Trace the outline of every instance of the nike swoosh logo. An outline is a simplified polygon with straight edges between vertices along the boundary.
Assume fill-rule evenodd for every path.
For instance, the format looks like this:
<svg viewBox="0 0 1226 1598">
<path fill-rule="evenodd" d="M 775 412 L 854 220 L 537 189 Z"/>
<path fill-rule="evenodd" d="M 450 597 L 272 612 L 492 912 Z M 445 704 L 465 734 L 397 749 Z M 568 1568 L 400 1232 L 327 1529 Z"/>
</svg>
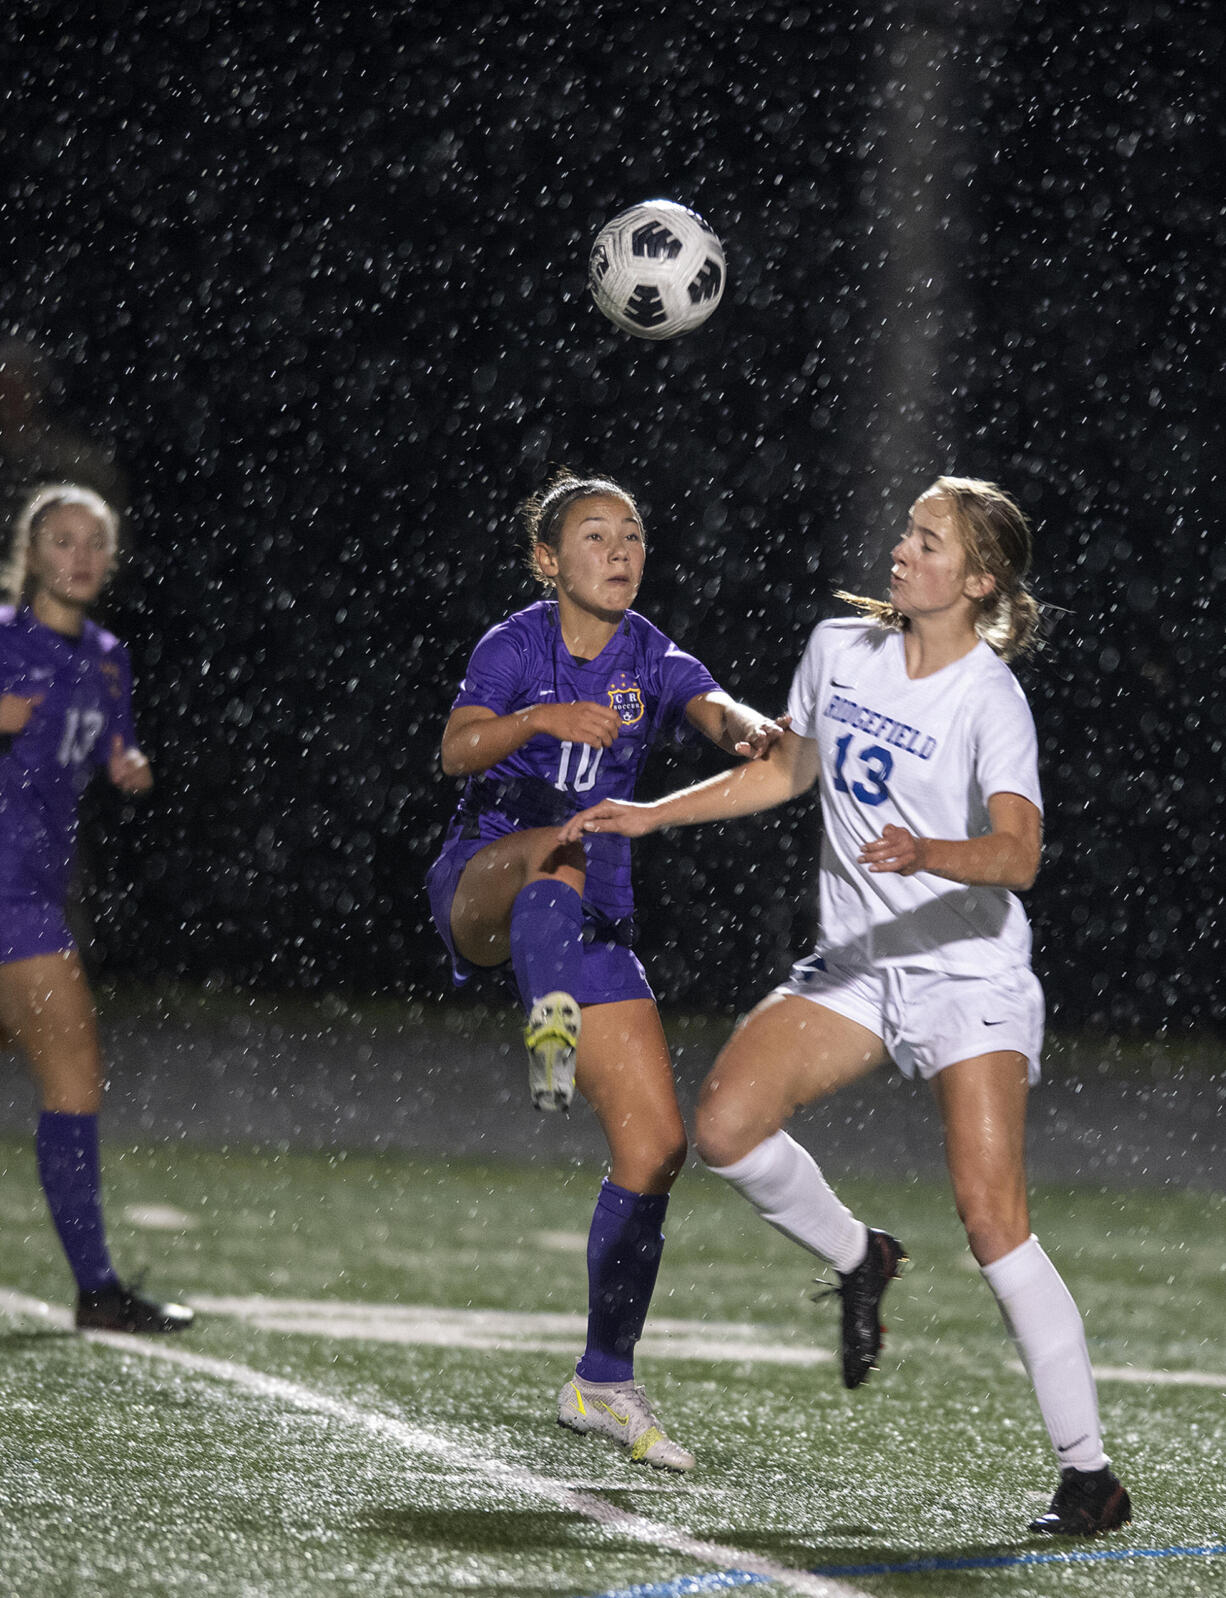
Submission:
<svg viewBox="0 0 1226 1598">
<path fill-rule="evenodd" d="M 618 1424 L 623 1425 L 628 1424 L 629 1415 L 620 1415 L 609 1405 L 598 1401 L 600 1407 L 605 1409 Z"/>
<path fill-rule="evenodd" d="M 1061 1454 L 1070 1451 L 1081 1443 L 1087 1440 L 1089 1434 L 1084 1434 L 1069 1445 L 1057 1445 L 1057 1452 Z"/>
<path fill-rule="evenodd" d="M 990 1027 L 1004 1024 L 1004 1019 L 990 1021 L 988 1020 L 983 1020 L 982 1024 Z"/>
<path fill-rule="evenodd" d="M 852 689 L 856 685 L 840 682 L 831 678 L 831 685 L 836 688 L 845 689 Z"/>
</svg>

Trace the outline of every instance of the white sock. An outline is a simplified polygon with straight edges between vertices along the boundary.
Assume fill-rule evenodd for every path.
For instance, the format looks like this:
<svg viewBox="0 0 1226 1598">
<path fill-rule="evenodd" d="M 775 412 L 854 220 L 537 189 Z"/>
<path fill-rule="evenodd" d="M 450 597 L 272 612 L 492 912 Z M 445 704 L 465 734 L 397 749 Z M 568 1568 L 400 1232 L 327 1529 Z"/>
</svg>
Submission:
<svg viewBox="0 0 1226 1598">
<path fill-rule="evenodd" d="M 828 1261 L 837 1271 L 850 1271 L 864 1260 L 867 1250 L 867 1227 L 853 1216 L 832 1191 L 812 1157 L 782 1129 L 759 1144 L 739 1161 L 727 1167 L 709 1167 L 715 1174 L 729 1181 L 754 1207 L 767 1222 L 806 1249 Z"/>
<path fill-rule="evenodd" d="M 1096 1390 L 1081 1315 L 1064 1282 L 1033 1234 L 1025 1243 L 980 1270 L 998 1301 L 1007 1328 L 1033 1384 L 1041 1413 L 1061 1466 L 1073 1466 L 1081 1470 L 1096 1470 L 1109 1463 L 1102 1447 Z"/>
</svg>

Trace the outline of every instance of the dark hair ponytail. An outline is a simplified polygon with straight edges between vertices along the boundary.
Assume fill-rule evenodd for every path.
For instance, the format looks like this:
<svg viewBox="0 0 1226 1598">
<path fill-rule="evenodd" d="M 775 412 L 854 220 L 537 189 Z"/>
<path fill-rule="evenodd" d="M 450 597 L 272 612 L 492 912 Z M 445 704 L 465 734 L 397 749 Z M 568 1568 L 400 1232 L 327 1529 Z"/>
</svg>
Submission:
<svg viewBox="0 0 1226 1598">
<path fill-rule="evenodd" d="M 632 494 L 610 479 L 592 476 L 581 476 L 568 468 L 561 468 L 549 481 L 544 488 L 523 501 L 518 509 L 523 528 L 525 562 L 532 576 L 544 587 L 553 588 L 555 582 L 541 571 L 536 555 L 536 546 L 541 543 L 555 549 L 568 508 L 578 500 L 599 495 L 610 495 L 625 501 L 641 519 L 637 504 Z"/>
</svg>

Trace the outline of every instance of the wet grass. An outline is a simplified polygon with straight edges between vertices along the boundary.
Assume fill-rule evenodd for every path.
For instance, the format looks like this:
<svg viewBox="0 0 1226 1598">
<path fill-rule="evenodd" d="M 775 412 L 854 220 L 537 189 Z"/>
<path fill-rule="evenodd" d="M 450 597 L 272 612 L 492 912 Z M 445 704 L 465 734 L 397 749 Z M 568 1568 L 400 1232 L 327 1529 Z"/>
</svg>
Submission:
<svg viewBox="0 0 1226 1598">
<path fill-rule="evenodd" d="M 292 1381 L 363 1413 L 421 1429 L 471 1456 L 448 1459 L 348 1419 L 44 1328 L 28 1317 L 0 1318 L 0 1568 L 13 1598 L 173 1594 L 313 1598 L 317 1594 L 581 1595 L 661 1584 L 721 1568 L 594 1523 L 497 1469 L 530 1471 L 687 1534 L 812 1570 L 1050 1554 L 1024 1527 L 1054 1486 L 1054 1469 L 1025 1378 L 1015 1369 L 991 1299 L 969 1260 L 942 1184 L 916 1181 L 844 1184 L 852 1204 L 905 1237 L 916 1263 L 889 1301 L 890 1335 L 880 1374 L 855 1395 L 839 1388 L 832 1369 L 644 1356 L 640 1368 L 670 1429 L 700 1455 L 700 1469 L 684 1482 L 644 1475 L 607 1446 L 557 1431 L 551 1409 L 567 1360 L 530 1351 L 411 1346 L 267 1332 L 212 1314 L 174 1346 Z M 584 1298 L 582 1248 L 596 1178 L 570 1167 L 427 1162 L 398 1158 L 178 1148 L 111 1151 L 106 1173 L 114 1249 L 125 1269 L 152 1264 L 151 1286 L 161 1290 L 516 1311 L 577 1311 Z M 1226 1197 L 1094 1188 L 1039 1189 L 1035 1223 L 1086 1312 L 1096 1364 L 1226 1375 L 1226 1270 L 1220 1252 Z M 833 1306 L 813 1306 L 806 1262 L 714 1179 L 690 1171 L 673 1203 L 656 1310 L 668 1318 L 755 1321 L 765 1340 L 809 1335 L 832 1347 Z M 1220 1544 L 1225 1523 L 1223 1389 L 1104 1380 L 1101 1393 L 1108 1445 L 1137 1502 L 1137 1523 L 1091 1553 Z M 873 1595 L 1187 1598 L 1222 1590 L 1226 1559 L 1184 1557 L 848 1575 L 850 1584 Z M 25 1143 L 0 1143 L 2 1285 L 64 1304 L 70 1296 Z M 122 1218 L 131 1206 L 172 1205 L 187 1218 L 180 1230 L 148 1231 Z"/>
</svg>

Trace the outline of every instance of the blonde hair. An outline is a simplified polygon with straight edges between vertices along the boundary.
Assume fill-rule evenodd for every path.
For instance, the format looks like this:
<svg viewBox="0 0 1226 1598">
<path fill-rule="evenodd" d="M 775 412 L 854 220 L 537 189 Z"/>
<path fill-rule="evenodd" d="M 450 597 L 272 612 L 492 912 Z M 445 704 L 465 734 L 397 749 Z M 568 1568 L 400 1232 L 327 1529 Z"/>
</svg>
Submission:
<svg viewBox="0 0 1226 1598">
<path fill-rule="evenodd" d="M 16 516 L 8 561 L 3 574 L 2 586 L 12 603 L 19 605 L 29 598 L 32 584 L 29 572 L 29 555 L 33 540 L 51 511 L 63 505 L 80 505 L 94 516 L 104 531 L 112 560 L 118 551 L 119 518 L 112 506 L 95 491 L 81 485 L 62 483 L 42 486 L 30 493 Z"/>
<path fill-rule="evenodd" d="M 568 509 L 581 499 L 603 495 L 613 496 L 627 502 L 642 527 L 642 518 L 634 496 L 611 479 L 577 474 L 568 468 L 562 468 L 549 481 L 544 488 L 521 503 L 518 510 L 522 522 L 525 562 L 531 575 L 545 588 L 554 588 L 557 584 L 540 569 L 535 547 L 541 543 L 555 549 Z"/>
<path fill-rule="evenodd" d="M 996 484 L 980 479 L 940 476 L 921 497 L 939 497 L 946 502 L 971 574 L 994 578 L 992 590 L 976 602 L 975 631 L 1006 662 L 1036 646 L 1041 609 L 1024 582 L 1032 559 L 1032 534 L 1027 518 L 1013 499 Z M 856 607 L 885 629 L 904 630 L 907 619 L 889 602 L 838 591 L 836 597 Z"/>
</svg>

